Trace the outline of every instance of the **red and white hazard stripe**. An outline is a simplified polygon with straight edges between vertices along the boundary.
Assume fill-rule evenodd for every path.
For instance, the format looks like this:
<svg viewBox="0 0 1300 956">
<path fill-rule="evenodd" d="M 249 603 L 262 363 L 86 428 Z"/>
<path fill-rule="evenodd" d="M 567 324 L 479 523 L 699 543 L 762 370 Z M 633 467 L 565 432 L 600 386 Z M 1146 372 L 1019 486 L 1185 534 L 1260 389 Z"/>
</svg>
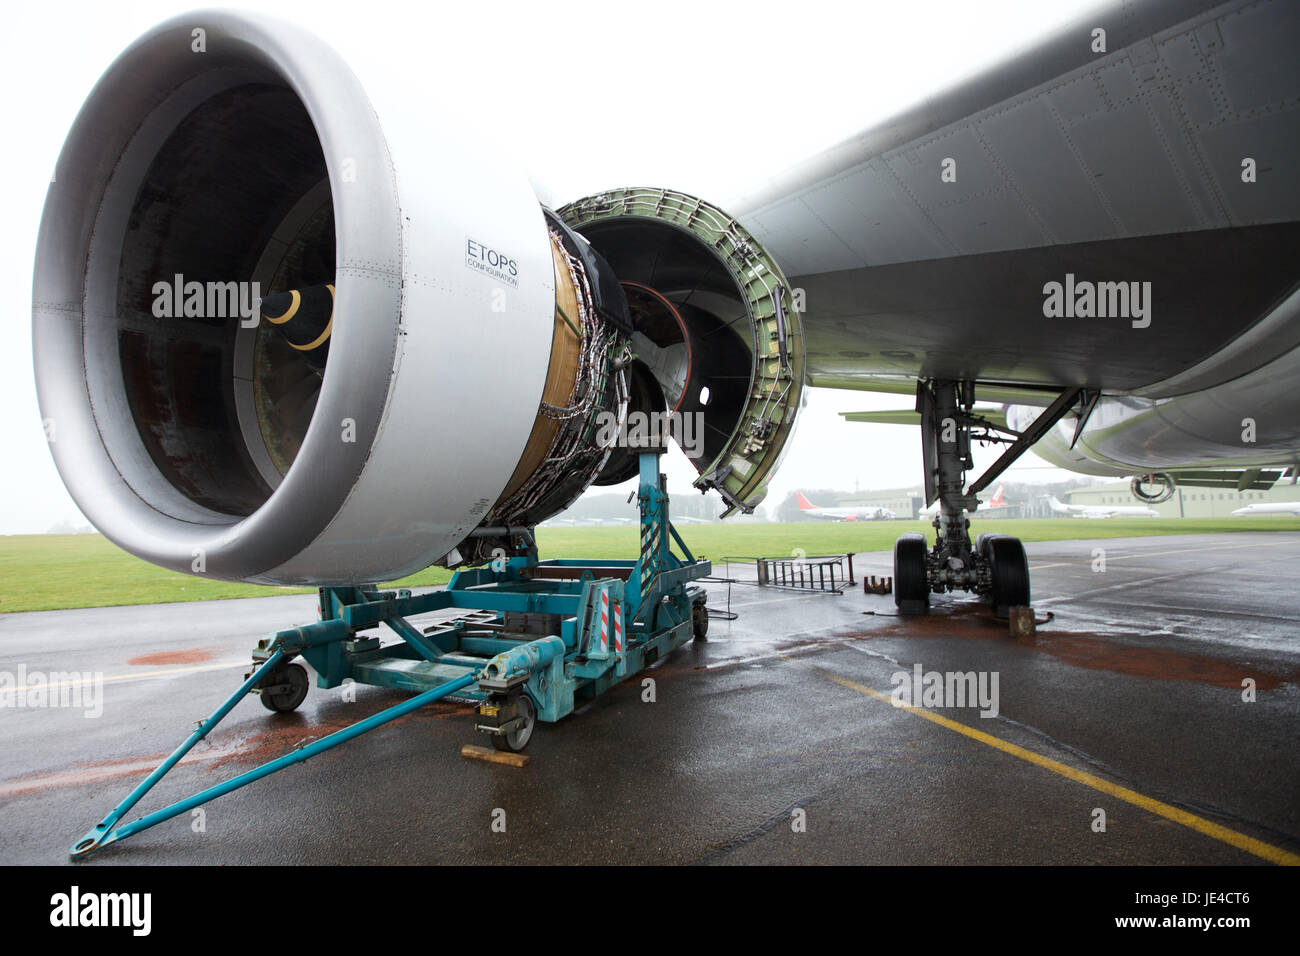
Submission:
<svg viewBox="0 0 1300 956">
<path fill-rule="evenodd" d="M 613 631 L 614 637 L 614 645 L 616 652 L 621 654 L 623 650 L 623 630 L 621 612 L 620 606 L 616 603 L 613 606 L 614 627 Z"/>
<path fill-rule="evenodd" d="M 599 635 L 600 641 L 600 651 L 607 654 L 608 648 L 609 616 L 609 604 L 608 591 L 601 589 L 601 596 L 600 627 Z"/>
</svg>

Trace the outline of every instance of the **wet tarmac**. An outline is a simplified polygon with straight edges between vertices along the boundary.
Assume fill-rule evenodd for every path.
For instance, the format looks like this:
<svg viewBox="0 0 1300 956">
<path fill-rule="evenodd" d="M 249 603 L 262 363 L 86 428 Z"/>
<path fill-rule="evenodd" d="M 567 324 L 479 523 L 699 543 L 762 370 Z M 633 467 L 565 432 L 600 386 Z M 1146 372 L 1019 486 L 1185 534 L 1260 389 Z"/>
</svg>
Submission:
<svg viewBox="0 0 1300 956">
<path fill-rule="evenodd" d="M 1300 594 L 1294 583 L 1300 534 L 1238 533 L 1028 544 L 1039 628 L 1033 641 L 1011 639 L 1006 626 L 969 598 L 939 597 L 929 617 L 899 617 L 890 596 L 865 595 L 859 586 L 839 596 L 758 589 L 752 564 L 717 565 L 709 602 L 738 616 L 712 620 L 708 643 L 689 644 L 556 725 L 539 724 L 524 769 L 466 760 L 459 748 L 487 741 L 472 730 L 469 706 L 443 701 L 123 842 L 80 865 L 297 863 L 948 864 L 1242 864 L 1300 861 Z M 0 706 L 0 863 L 54 863 L 237 686 L 258 636 L 314 618 L 314 596 L 0 615 L 0 674 L 63 674 L 64 706 Z M 298 713 L 273 716 L 249 698 L 129 815 L 135 818 L 403 700 L 399 692 L 361 686 L 350 702 L 341 690 L 312 690 Z M 103 674 L 102 699 L 69 700 L 76 673 Z M 854 556 L 857 576 L 891 574 L 888 552 Z"/>
</svg>

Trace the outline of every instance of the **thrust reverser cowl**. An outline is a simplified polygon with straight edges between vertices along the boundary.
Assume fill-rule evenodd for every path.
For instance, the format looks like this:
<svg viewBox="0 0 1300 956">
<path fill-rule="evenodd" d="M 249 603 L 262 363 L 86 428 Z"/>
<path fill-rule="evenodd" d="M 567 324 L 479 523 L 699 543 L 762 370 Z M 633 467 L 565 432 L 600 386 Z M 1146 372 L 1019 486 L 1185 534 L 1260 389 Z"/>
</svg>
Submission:
<svg viewBox="0 0 1300 956">
<path fill-rule="evenodd" d="M 627 290 L 635 324 L 634 348 L 660 384 L 673 411 L 702 421 L 702 442 L 686 452 L 700 474 L 695 487 L 717 491 L 728 505 L 726 513 L 751 512 L 763 499 L 790 438 L 804 397 L 804 341 L 795 295 L 776 261 L 738 221 L 704 200 L 665 188 L 627 188 L 607 191 L 575 201 L 558 212 L 602 254 Z"/>
<path fill-rule="evenodd" d="M 626 275 L 587 277 L 522 176 L 472 148 L 473 138 L 431 118 L 408 86 L 364 87 L 332 49 L 305 30 L 257 14 L 206 10 L 163 23 L 116 59 L 87 99 L 64 145 L 46 201 L 34 266 L 33 335 L 38 395 L 61 476 L 88 519 L 124 549 L 165 567 L 231 580 L 320 585 L 391 579 L 427 566 L 462 546 L 476 528 L 509 513 L 540 521 L 604 472 L 606 452 L 580 448 L 559 421 L 663 401 L 645 368 L 627 366 L 627 318 L 611 321 Z M 718 235 L 717 262 L 746 263 L 732 292 L 700 286 L 686 303 L 680 284 L 658 290 L 685 313 L 712 313 L 739 333 L 740 347 L 694 343 L 697 371 L 712 367 L 745 381 L 748 391 L 713 380 L 713 391 L 740 396 L 710 418 L 717 486 L 742 507 L 754 504 L 792 422 L 802 384 L 802 343 L 787 291 L 774 293 L 775 267 L 728 250 L 738 231 Z M 783 304 L 782 319 L 724 308 L 747 300 L 742 287 L 758 276 Z M 589 330 L 579 321 L 584 285 L 592 279 L 609 306 Z M 569 472 L 536 473 L 564 440 L 575 457 Z M 280 323 L 295 293 L 312 314 Z M 736 454 L 742 431 L 768 453 Z"/>
</svg>

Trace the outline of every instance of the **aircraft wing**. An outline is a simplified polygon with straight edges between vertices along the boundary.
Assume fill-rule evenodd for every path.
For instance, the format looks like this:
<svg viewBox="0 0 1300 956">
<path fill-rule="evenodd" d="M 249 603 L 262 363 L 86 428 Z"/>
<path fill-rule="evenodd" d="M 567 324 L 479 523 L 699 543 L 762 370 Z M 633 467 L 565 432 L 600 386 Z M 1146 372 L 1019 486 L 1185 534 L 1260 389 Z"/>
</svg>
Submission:
<svg viewBox="0 0 1300 956">
<path fill-rule="evenodd" d="M 963 379 L 1009 385 L 1135 390 L 1156 385 L 1216 355 L 1227 358 L 1192 384 L 1205 388 L 1253 369 L 1300 344 L 1295 301 L 1280 309 L 1300 277 L 1292 252 L 1300 243 L 1300 116 L 1300 5 L 1282 0 L 1225 3 L 1156 0 L 1114 4 L 1084 16 L 1035 48 L 836 146 L 731 206 L 783 267 L 793 287 L 804 290 L 807 375 L 812 386 L 912 392 L 914 376 Z M 1087 282 L 1149 282 L 1146 318 L 1046 316 L 1044 286 L 1068 277 Z"/>
</svg>

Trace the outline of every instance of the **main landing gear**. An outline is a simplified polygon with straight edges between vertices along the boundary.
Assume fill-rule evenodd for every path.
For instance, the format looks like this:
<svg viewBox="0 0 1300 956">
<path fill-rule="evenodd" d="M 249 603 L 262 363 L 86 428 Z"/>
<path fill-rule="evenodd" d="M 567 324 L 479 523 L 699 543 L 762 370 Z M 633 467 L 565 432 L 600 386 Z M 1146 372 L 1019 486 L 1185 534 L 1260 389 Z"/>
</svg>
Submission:
<svg viewBox="0 0 1300 956">
<path fill-rule="evenodd" d="M 1025 550 L 1019 538 L 998 534 L 981 534 L 972 545 L 967 514 L 978 508 L 978 493 L 1072 409 L 1090 410 L 1096 395 L 1084 389 L 1067 389 L 1022 433 L 974 413 L 975 385 L 974 381 L 935 380 L 918 382 L 916 410 L 921 418 L 927 506 L 937 499 L 940 507 L 933 521 L 937 539 L 930 549 L 923 534 L 909 533 L 899 537 L 894 549 L 894 589 L 896 605 L 905 613 L 926 613 L 932 594 L 961 590 L 975 592 L 1001 617 L 1007 617 L 1011 607 L 1030 605 L 1030 578 Z M 971 453 L 972 432 L 978 440 L 1008 444 L 1007 450 L 977 481 L 964 488 L 966 473 L 974 468 Z"/>
</svg>

